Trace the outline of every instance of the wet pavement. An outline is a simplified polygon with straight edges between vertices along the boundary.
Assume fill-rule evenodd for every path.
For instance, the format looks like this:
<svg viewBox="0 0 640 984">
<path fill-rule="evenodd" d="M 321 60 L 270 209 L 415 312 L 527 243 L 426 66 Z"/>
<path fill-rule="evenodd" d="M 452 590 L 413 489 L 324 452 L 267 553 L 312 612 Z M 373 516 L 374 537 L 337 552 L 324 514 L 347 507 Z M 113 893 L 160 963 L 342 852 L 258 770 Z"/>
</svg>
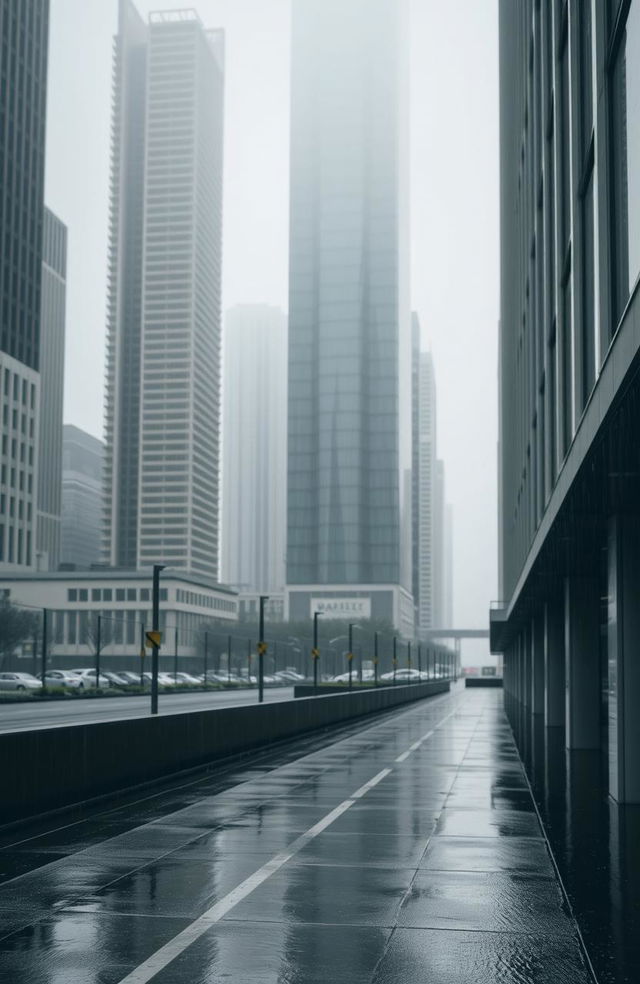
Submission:
<svg viewBox="0 0 640 984">
<path fill-rule="evenodd" d="M 18 984 L 202 984 L 229 980 L 241 984 L 460 984 L 508 981 L 520 984 L 588 984 L 590 977 L 575 923 L 557 877 L 503 710 L 501 692 L 454 689 L 453 693 L 287 745 L 142 798 L 132 796 L 86 816 L 7 832 L 0 839 L 0 980 Z"/>
<path fill-rule="evenodd" d="M 86 698 L 74 698 L 37 703 L 29 701 L 18 703 L 8 703 L 0 705 L 0 732 L 30 730 L 36 728 L 56 727 L 71 724 L 85 724 L 94 722 L 143 716 L 150 714 L 150 694 L 145 695 Z M 248 688 L 235 691 L 202 692 L 196 691 L 176 694 L 160 693 L 158 706 L 160 714 L 173 714 L 191 711 L 258 703 L 258 689 Z M 293 699 L 293 687 L 274 687 L 264 689 L 264 698 L 267 702 Z"/>
</svg>

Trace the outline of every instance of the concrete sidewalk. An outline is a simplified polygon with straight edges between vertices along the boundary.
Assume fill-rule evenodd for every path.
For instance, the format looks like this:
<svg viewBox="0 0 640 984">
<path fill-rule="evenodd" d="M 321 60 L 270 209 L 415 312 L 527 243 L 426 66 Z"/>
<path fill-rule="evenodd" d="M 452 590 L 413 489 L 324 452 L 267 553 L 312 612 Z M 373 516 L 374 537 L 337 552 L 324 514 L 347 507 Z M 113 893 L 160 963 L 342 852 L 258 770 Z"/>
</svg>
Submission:
<svg viewBox="0 0 640 984">
<path fill-rule="evenodd" d="M 63 981 L 67 984 L 170 984 L 231 980 L 240 984 L 399 984 L 517 981 L 521 984 L 587 984 L 590 980 L 572 915 L 567 910 L 502 709 L 501 692 L 456 691 L 351 727 L 347 736 L 305 739 L 262 759 L 255 769 L 237 767 L 221 789 L 221 777 L 211 776 L 151 798 L 105 810 L 88 820 L 46 833 L 17 835 L 0 852 L 0 978 L 16 984 Z"/>
</svg>

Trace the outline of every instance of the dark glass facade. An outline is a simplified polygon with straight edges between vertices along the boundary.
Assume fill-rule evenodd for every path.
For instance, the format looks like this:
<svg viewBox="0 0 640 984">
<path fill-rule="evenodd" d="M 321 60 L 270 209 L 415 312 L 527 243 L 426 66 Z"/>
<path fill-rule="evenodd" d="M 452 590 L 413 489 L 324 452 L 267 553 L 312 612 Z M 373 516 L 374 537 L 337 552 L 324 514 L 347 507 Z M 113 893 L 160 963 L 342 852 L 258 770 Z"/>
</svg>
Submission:
<svg viewBox="0 0 640 984">
<path fill-rule="evenodd" d="M 0 349 L 32 369 L 39 369 L 39 331 L 43 214 L 48 20 L 49 0 L 0 0 Z"/>
<path fill-rule="evenodd" d="M 301 0 L 293 5 L 289 342 L 288 505 L 287 580 L 289 584 L 402 584 L 411 589 L 411 334 L 407 284 L 407 254 L 405 114 L 407 110 L 402 64 L 406 63 L 403 4 L 392 0 L 355 0 L 347 6 L 337 0 Z"/>
</svg>

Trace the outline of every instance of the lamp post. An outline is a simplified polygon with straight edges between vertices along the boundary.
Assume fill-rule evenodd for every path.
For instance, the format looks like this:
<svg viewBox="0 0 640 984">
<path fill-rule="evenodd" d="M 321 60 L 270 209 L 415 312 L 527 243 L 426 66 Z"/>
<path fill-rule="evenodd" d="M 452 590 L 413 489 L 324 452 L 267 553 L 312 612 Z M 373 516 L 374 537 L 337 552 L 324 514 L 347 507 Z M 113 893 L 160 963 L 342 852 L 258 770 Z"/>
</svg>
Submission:
<svg viewBox="0 0 640 984">
<path fill-rule="evenodd" d="M 228 635 L 227 640 L 227 673 L 228 685 L 231 681 L 231 653 L 232 639 L 231 635 Z"/>
<path fill-rule="evenodd" d="M 99 688 L 100 664 L 101 642 L 101 617 L 99 613 L 97 616 L 96 643 L 96 689 Z"/>
<path fill-rule="evenodd" d="M 262 703 L 264 698 L 264 655 L 267 649 L 267 645 L 264 639 L 264 613 L 265 605 L 268 600 L 268 596 L 261 595 L 259 599 L 259 630 L 258 653 L 258 697 L 259 703 Z"/>
<path fill-rule="evenodd" d="M 349 623 L 348 628 L 348 652 L 347 656 L 349 664 L 349 678 L 348 685 L 350 692 L 352 689 L 352 673 L 353 651 L 353 630 L 356 623 Z"/>
<path fill-rule="evenodd" d="M 394 634 L 393 639 L 393 680 L 394 686 L 396 683 L 397 656 L 397 638 Z"/>
<path fill-rule="evenodd" d="M 207 684 L 208 644 L 208 633 L 209 632 L 205 631 L 204 636 L 204 665 L 203 684 L 205 691 L 207 688 Z"/>
<path fill-rule="evenodd" d="M 377 687 L 378 685 L 378 631 L 374 631 L 374 686 Z"/>
<path fill-rule="evenodd" d="M 412 642 L 408 641 L 407 648 L 407 658 L 408 670 L 411 671 L 411 643 Z M 409 684 L 412 678 L 409 672 Z"/>
<path fill-rule="evenodd" d="M 152 593 L 152 631 L 159 634 L 159 625 L 160 615 L 159 611 L 160 593 L 159 583 L 161 571 L 165 569 L 165 565 L 155 564 L 153 568 Z M 151 713 L 152 714 L 158 714 L 158 685 L 159 651 L 158 636 L 155 634 L 152 649 Z"/>
<path fill-rule="evenodd" d="M 318 664 L 320 653 L 318 646 L 318 618 L 323 616 L 324 613 L 320 611 L 315 611 L 313 617 L 313 647 L 312 651 L 313 667 L 313 677 L 314 693 L 318 685 Z"/>
</svg>

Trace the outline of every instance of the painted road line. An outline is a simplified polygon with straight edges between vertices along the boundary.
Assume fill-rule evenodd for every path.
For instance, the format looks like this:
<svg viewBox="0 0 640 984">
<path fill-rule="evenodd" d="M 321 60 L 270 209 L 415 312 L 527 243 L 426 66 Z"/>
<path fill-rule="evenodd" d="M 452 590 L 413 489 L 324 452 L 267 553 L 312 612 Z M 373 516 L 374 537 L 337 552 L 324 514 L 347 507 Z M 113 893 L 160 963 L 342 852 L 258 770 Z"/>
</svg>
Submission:
<svg viewBox="0 0 640 984">
<path fill-rule="evenodd" d="M 119 982 L 119 984 L 147 984 L 250 894 L 282 867 L 353 805 L 372 788 L 394 771 L 392 768 L 385 768 L 289 845 L 286 849 L 275 856 L 199 917 Z M 457 707 L 432 729 L 430 735 L 456 713 Z M 411 747 L 406 751 L 411 755 Z"/>
</svg>

